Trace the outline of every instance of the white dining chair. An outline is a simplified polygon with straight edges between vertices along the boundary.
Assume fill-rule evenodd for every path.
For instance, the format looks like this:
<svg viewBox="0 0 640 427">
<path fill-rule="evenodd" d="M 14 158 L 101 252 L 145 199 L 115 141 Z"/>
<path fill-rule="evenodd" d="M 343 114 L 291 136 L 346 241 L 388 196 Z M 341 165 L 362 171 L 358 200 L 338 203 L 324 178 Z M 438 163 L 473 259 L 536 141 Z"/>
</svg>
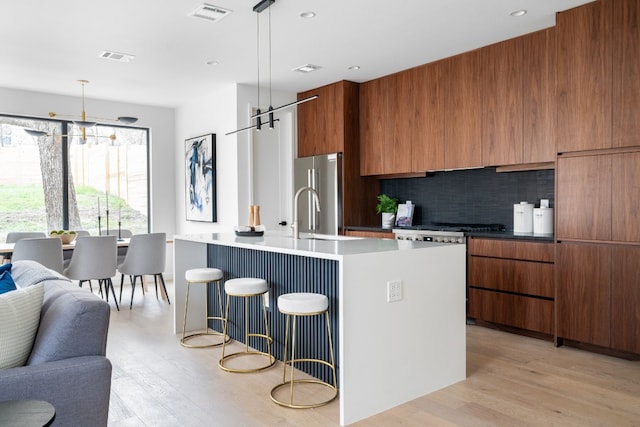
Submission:
<svg viewBox="0 0 640 427">
<path fill-rule="evenodd" d="M 68 267 L 64 270 L 63 274 L 68 278 L 74 280 L 78 280 L 81 287 L 84 281 L 98 280 L 101 292 L 104 284 L 104 296 L 108 302 L 110 289 L 116 306 L 119 311 L 118 301 L 117 301 L 111 278 L 116 275 L 117 244 L 115 236 L 86 236 L 76 238 L 75 248 Z"/>
<path fill-rule="evenodd" d="M 6 237 L 5 243 L 15 243 L 20 240 L 26 238 L 44 238 L 48 236 L 43 232 L 9 232 Z M 11 260 L 11 254 L 4 254 L 4 258 L 7 262 Z"/>
<path fill-rule="evenodd" d="M 157 299 L 158 297 L 158 280 L 159 278 L 169 305 L 170 302 L 163 276 L 166 262 L 166 233 L 152 233 L 150 234 L 137 234 L 132 236 L 129 243 L 127 254 L 124 260 L 116 269 L 121 273 L 120 292 L 120 303 L 124 281 L 124 276 L 128 274 L 132 287 L 130 309 L 132 308 L 133 299 L 135 290 L 136 279 L 140 277 L 140 283 L 144 294 L 144 285 L 142 282 L 144 275 L 153 275 Z"/>
<path fill-rule="evenodd" d="M 73 249 L 69 249 L 67 250 L 63 250 L 63 262 L 64 268 L 68 267 L 71 258 L 73 254 Z M 76 238 L 89 236 L 91 234 L 86 230 L 75 230 L 76 234 Z"/>
<path fill-rule="evenodd" d="M 50 269 L 59 273 L 63 273 L 63 256 L 62 243 L 59 238 L 27 238 L 19 239 L 15 244 L 12 257 L 12 262 L 23 260 L 32 260 L 37 262 Z"/>
</svg>

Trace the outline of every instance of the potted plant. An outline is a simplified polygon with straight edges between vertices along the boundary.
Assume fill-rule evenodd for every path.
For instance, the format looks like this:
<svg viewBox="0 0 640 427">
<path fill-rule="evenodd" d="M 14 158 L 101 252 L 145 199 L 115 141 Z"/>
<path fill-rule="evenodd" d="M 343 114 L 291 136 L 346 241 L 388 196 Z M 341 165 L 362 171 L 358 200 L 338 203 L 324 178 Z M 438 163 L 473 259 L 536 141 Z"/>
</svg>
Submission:
<svg viewBox="0 0 640 427">
<path fill-rule="evenodd" d="M 378 201 L 377 208 L 377 213 L 382 213 L 382 228 L 392 228 L 394 223 L 395 215 L 397 211 L 398 205 L 398 199 L 392 198 L 385 194 L 381 194 L 377 197 Z"/>
</svg>

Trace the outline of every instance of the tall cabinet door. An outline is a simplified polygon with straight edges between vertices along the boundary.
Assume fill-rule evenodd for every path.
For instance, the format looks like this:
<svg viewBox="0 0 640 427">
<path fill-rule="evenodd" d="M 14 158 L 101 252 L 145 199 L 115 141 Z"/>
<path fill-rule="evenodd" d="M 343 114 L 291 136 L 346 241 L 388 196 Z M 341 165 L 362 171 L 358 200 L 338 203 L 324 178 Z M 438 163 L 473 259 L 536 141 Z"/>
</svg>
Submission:
<svg viewBox="0 0 640 427">
<path fill-rule="evenodd" d="M 603 241 L 611 240 L 611 189 L 612 163 L 611 156 L 582 156 L 578 157 L 558 157 L 556 176 L 557 180 L 556 217 L 556 234 L 558 239 L 598 240 Z"/>
<path fill-rule="evenodd" d="M 612 249 L 613 253 L 612 257 L 611 294 L 611 347 L 618 350 L 640 353 L 640 270 L 638 266 L 640 262 L 640 246 L 617 246 Z"/>
<path fill-rule="evenodd" d="M 557 21 L 557 44 L 558 136 L 558 152 L 565 152 L 607 148 L 611 147 L 612 114 L 611 110 L 612 90 L 612 80 L 611 29 L 612 23 L 610 2 L 615 0 L 601 0 L 558 14 Z"/>
<path fill-rule="evenodd" d="M 612 197 L 611 209 L 612 223 L 612 240 L 615 241 L 640 243 L 640 152 L 629 153 L 612 155 L 612 183 L 611 187 Z"/>
<path fill-rule="evenodd" d="M 379 78 L 361 84 L 360 89 L 360 169 L 362 176 L 384 174 L 385 150 L 385 140 L 387 133 L 387 126 L 388 122 L 387 115 L 388 79 L 384 78 Z"/>
<path fill-rule="evenodd" d="M 414 69 L 414 77 L 416 84 L 419 88 L 420 99 L 413 100 L 417 103 L 415 107 L 418 113 L 416 119 L 416 138 L 413 142 L 412 155 L 412 171 L 444 170 L 444 149 L 445 145 L 444 136 L 445 123 L 444 102 L 445 94 L 443 90 L 443 61 L 437 61 Z"/>
<path fill-rule="evenodd" d="M 445 139 L 445 168 L 459 168 L 482 167 L 482 143 L 481 139 L 482 129 L 481 96 L 481 59 L 479 51 L 472 51 L 446 60 L 446 70 L 447 74 L 445 92 L 446 96 L 444 109 L 446 116 Z"/>
<path fill-rule="evenodd" d="M 616 0 L 613 4 L 613 40 L 615 48 L 613 52 L 613 112 L 612 116 L 613 122 L 613 147 L 627 147 L 640 145 L 640 120 L 638 120 L 638 113 L 640 107 L 640 4 L 637 0 Z"/>
<path fill-rule="evenodd" d="M 611 247 L 604 245 L 563 243 L 557 245 L 556 269 L 557 275 L 556 291 L 557 323 L 557 336 L 563 338 L 608 347 L 610 343 L 610 322 L 611 306 L 610 283 L 611 261 Z"/>
<path fill-rule="evenodd" d="M 522 163 L 523 119 L 522 99 L 523 81 L 522 67 L 523 63 L 523 39 L 521 37 L 488 46 L 480 50 L 482 59 L 482 136 L 483 164 L 489 166 L 517 164 Z"/>
</svg>

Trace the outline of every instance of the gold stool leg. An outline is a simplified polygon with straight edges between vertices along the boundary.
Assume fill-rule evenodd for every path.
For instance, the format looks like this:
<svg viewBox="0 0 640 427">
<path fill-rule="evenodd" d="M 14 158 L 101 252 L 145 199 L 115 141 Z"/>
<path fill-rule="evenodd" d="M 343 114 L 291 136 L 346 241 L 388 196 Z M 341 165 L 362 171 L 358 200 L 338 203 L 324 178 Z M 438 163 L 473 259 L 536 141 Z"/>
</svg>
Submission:
<svg viewBox="0 0 640 427">
<path fill-rule="evenodd" d="M 336 370 L 335 369 L 335 358 L 333 352 L 333 344 L 329 318 L 328 309 L 325 313 L 326 318 L 330 353 L 331 362 L 319 359 L 307 358 L 296 359 L 295 356 L 297 314 L 286 314 L 284 366 L 283 369 L 283 382 L 272 388 L 270 395 L 273 402 L 279 405 L 295 409 L 305 409 L 314 408 L 326 405 L 336 399 L 338 395 Z M 300 404 L 294 403 L 294 385 L 302 383 L 313 384 L 317 384 L 329 389 L 333 392 L 330 397 L 324 401 Z M 310 362 L 322 364 L 332 369 L 333 384 L 317 379 L 295 379 L 294 373 L 296 362 Z M 287 348 L 289 340 L 289 325 L 290 317 L 293 324 L 292 331 L 291 359 L 287 360 Z M 288 402 L 275 396 L 276 392 L 288 386 L 289 390 L 289 398 Z M 286 381 L 286 365 L 290 363 L 290 379 Z"/>
<path fill-rule="evenodd" d="M 235 295 L 235 296 L 244 298 L 244 309 L 245 329 L 244 333 L 245 341 L 245 347 L 244 351 L 234 352 L 236 353 L 225 354 L 225 346 L 223 343 L 221 359 L 219 361 L 219 367 L 227 372 L 242 373 L 246 373 L 257 372 L 269 368 L 275 364 L 275 358 L 271 351 L 271 344 L 273 339 L 269 334 L 266 310 L 263 294 L 256 295 Z M 256 296 L 260 297 L 262 301 L 265 325 L 265 334 L 249 333 L 248 297 Z M 232 368 L 225 365 L 226 362 L 231 359 L 251 355 L 255 355 L 268 357 L 266 364 L 255 368 L 239 369 L 241 368 Z M 249 349 L 249 337 L 257 337 L 265 339 L 267 344 L 267 352 Z M 225 317 L 225 334 L 227 333 L 227 329 L 230 300 L 229 294 L 227 294 Z"/>
<path fill-rule="evenodd" d="M 180 343 L 184 346 L 190 348 L 199 348 L 214 347 L 222 345 L 230 340 L 230 338 L 226 332 L 226 322 L 225 318 L 221 317 L 223 313 L 222 302 L 222 296 L 220 286 L 221 280 L 215 281 L 217 287 L 219 310 L 220 316 L 209 316 L 208 289 L 207 290 L 205 300 L 206 300 L 205 309 L 205 332 L 196 332 L 186 336 L 186 324 L 190 286 L 191 282 L 187 282 L 187 286 L 185 304 L 185 308 L 182 337 Z M 222 337 L 222 341 L 208 344 L 189 344 L 186 341 L 192 338 L 202 336 L 209 336 L 209 335 Z M 210 333 L 208 324 L 209 320 L 219 320 L 223 325 L 223 334 L 216 331 Z M 204 283 L 206 287 L 210 282 L 192 282 L 195 283 Z"/>
</svg>

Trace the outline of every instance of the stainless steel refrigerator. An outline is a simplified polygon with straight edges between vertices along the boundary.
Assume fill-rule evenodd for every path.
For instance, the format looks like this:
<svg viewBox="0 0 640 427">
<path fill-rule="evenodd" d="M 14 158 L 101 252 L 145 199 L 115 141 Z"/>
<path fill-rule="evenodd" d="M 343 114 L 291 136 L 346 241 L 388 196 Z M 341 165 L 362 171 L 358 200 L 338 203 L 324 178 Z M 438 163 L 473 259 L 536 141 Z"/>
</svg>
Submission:
<svg viewBox="0 0 640 427">
<path fill-rule="evenodd" d="M 313 188 L 317 191 L 320 202 L 320 212 L 317 212 L 314 199 L 309 191 L 301 194 L 299 202 L 299 231 L 321 234 L 337 235 L 342 223 L 342 203 L 341 205 L 343 172 L 342 153 L 331 154 L 300 158 L 294 160 L 294 193 L 302 187 L 308 186 Z"/>
</svg>

